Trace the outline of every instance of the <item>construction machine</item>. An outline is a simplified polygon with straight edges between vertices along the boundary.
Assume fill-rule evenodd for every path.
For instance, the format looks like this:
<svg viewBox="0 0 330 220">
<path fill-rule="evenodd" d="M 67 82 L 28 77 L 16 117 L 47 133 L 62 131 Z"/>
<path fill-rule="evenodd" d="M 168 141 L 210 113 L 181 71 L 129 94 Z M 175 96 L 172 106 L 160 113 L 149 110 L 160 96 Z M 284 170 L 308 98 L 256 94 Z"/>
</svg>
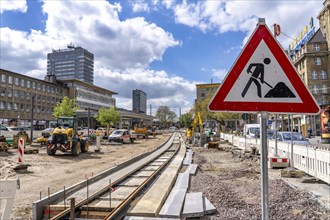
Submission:
<svg viewBox="0 0 330 220">
<path fill-rule="evenodd" d="M 148 138 L 148 130 L 144 123 L 138 123 L 140 124 L 136 124 L 134 128 L 134 131 L 132 135 L 136 137 L 137 138 L 141 137 L 144 138 Z"/>
<path fill-rule="evenodd" d="M 75 117 L 58 117 L 56 128 L 53 131 L 52 136 L 48 138 L 47 153 L 49 155 L 55 155 L 56 151 L 60 150 L 63 152 L 71 152 L 71 155 L 78 156 L 81 152 L 83 153 L 88 151 L 89 143 L 88 139 L 82 138 L 83 132 L 77 132 L 77 122 Z"/>
</svg>

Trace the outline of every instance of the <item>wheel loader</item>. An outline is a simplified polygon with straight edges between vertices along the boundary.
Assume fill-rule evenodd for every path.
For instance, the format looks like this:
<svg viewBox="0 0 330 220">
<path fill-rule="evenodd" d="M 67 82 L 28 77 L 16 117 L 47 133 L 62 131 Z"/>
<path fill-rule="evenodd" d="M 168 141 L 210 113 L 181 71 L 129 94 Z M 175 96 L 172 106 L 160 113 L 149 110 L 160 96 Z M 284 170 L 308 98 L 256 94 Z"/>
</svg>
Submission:
<svg viewBox="0 0 330 220">
<path fill-rule="evenodd" d="M 56 127 L 53 131 L 52 135 L 49 137 L 47 147 L 47 155 L 55 155 L 56 151 L 69 152 L 74 156 L 78 156 L 80 153 L 84 153 L 88 151 L 89 144 L 88 140 L 82 137 L 83 132 L 77 132 L 77 122 L 75 117 L 59 117 L 57 121 Z"/>
</svg>

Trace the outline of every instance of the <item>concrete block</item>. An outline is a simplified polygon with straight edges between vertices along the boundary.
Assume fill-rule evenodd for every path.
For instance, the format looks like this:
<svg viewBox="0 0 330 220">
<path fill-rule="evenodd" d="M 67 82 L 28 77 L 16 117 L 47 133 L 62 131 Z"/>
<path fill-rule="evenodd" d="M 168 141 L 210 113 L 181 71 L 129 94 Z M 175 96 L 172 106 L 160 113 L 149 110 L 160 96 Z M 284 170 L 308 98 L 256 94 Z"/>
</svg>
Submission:
<svg viewBox="0 0 330 220">
<path fill-rule="evenodd" d="M 213 204 L 204 196 L 203 195 L 204 210 L 204 214 L 206 215 L 210 215 L 216 213 L 217 211 Z"/>
<path fill-rule="evenodd" d="M 187 193 L 186 196 L 183 210 L 182 217 L 188 218 L 193 217 L 200 217 L 204 216 L 204 210 L 203 197 L 202 192 L 196 192 L 192 193 Z"/>
<path fill-rule="evenodd" d="M 170 194 L 162 207 L 162 208 L 159 213 L 159 216 L 162 217 L 176 218 L 180 218 L 183 205 L 185 197 L 187 190 L 187 188 L 173 188 Z"/>
<path fill-rule="evenodd" d="M 181 188 L 188 188 L 189 186 L 189 180 L 190 174 L 188 173 L 179 173 L 174 187 Z"/>
<path fill-rule="evenodd" d="M 188 173 L 192 175 L 195 175 L 197 170 L 198 165 L 196 164 L 190 164 L 186 170 L 185 173 Z"/>
</svg>

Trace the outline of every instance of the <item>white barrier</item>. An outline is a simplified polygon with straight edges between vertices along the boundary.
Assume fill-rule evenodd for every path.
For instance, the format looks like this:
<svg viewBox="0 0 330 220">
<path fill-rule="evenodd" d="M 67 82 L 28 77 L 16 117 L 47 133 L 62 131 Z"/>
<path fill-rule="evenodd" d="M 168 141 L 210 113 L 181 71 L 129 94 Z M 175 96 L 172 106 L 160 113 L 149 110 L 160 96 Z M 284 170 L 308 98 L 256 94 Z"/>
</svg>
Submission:
<svg viewBox="0 0 330 220">
<path fill-rule="evenodd" d="M 308 146 L 294 145 L 293 148 L 293 157 L 294 167 L 300 170 L 304 171 L 310 175 L 327 183 L 330 184 L 330 148 L 328 149 L 325 148 L 321 149 L 312 145 Z M 229 134 L 220 133 L 220 138 L 226 140 L 239 148 L 243 150 L 248 149 L 253 146 L 257 148 L 260 153 L 260 139 L 240 137 Z M 282 142 L 277 142 L 278 155 L 281 157 L 285 157 L 290 158 L 291 150 L 290 144 Z M 275 154 L 275 140 L 268 140 L 268 151 L 269 155 Z"/>
</svg>

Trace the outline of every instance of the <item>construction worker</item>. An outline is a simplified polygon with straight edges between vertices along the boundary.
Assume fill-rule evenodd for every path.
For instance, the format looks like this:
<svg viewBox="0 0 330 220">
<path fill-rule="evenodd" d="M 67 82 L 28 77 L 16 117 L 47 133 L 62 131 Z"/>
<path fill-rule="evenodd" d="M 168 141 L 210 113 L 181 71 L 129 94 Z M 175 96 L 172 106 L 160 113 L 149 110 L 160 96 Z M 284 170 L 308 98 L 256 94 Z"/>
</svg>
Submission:
<svg viewBox="0 0 330 220">
<path fill-rule="evenodd" d="M 192 137 L 192 127 L 188 127 L 186 130 L 186 143 L 188 144 L 192 141 L 190 141 Z"/>
</svg>

